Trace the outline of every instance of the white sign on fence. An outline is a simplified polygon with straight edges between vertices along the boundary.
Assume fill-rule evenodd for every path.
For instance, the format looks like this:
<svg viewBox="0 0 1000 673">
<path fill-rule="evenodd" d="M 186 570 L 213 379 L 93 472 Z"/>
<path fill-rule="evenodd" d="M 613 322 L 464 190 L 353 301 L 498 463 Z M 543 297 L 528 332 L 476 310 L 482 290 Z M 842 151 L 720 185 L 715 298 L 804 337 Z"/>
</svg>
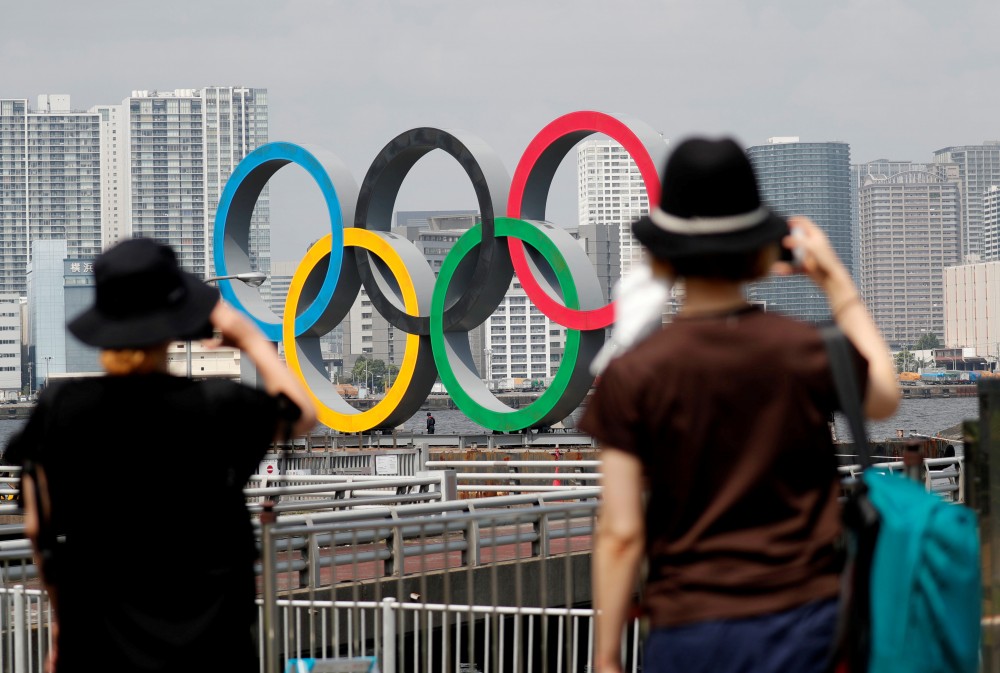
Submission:
<svg viewBox="0 0 1000 673">
<path fill-rule="evenodd" d="M 261 461 L 258 471 L 258 474 L 264 476 L 279 475 L 279 463 L 278 459 L 265 459 Z"/>
<path fill-rule="evenodd" d="M 375 456 L 375 475 L 399 475 L 398 455 L 392 454 L 386 455 L 379 455 Z"/>
</svg>

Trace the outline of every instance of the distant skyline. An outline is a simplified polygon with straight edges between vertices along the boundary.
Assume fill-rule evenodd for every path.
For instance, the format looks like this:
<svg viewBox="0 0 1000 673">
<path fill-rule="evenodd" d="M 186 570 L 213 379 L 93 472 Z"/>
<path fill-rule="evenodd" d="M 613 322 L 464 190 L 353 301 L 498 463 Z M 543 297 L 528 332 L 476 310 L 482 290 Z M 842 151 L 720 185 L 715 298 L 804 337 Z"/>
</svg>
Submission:
<svg viewBox="0 0 1000 673">
<path fill-rule="evenodd" d="M 342 158 L 359 183 L 373 157 L 395 134 L 420 125 L 468 130 L 493 147 L 511 174 L 524 147 L 548 121 L 580 108 L 623 113 L 645 121 L 673 142 L 691 134 L 732 135 L 744 146 L 764 143 L 770 136 L 797 136 L 807 142 L 840 141 L 850 143 L 852 164 L 878 159 L 928 161 L 936 149 L 1000 139 L 1000 45 L 993 34 L 1000 18 L 1000 3 L 977 0 L 954 4 L 915 0 L 885 0 L 881 2 L 802 3 L 798 1 L 650 0 L 472 3 L 455 0 L 307 0 L 256 2 L 178 0 L 168 6 L 130 0 L 97 0 L 91 3 L 18 3 L 5 7 L 0 33 L 1 97 L 27 97 L 33 106 L 39 93 L 70 93 L 75 108 L 119 102 L 134 89 L 167 89 L 237 84 L 268 89 L 271 139 L 321 146 Z M 307 243 L 325 231 L 317 192 L 308 188 L 305 175 L 286 168 L 271 183 L 273 259 L 298 259 Z M 477 207 L 463 174 L 448 158 L 427 156 L 405 184 L 395 207 L 407 210 L 464 209 Z M 550 198 L 549 219 L 565 226 L 576 221 L 575 158 L 568 158 L 560 170 Z"/>
</svg>

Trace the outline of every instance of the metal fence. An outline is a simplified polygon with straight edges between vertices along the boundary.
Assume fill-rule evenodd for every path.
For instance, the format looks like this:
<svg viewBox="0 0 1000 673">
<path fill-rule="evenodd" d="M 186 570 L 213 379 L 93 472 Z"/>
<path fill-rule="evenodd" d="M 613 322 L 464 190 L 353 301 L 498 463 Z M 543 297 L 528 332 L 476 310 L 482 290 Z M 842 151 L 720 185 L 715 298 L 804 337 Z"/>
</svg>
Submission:
<svg viewBox="0 0 1000 673">
<path fill-rule="evenodd" d="M 404 506 L 397 508 L 387 517 L 378 512 L 348 518 L 346 513 L 329 514 L 323 523 L 290 517 L 262 518 L 263 594 L 261 608 L 263 671 L 280 671 L 282 660 L 307 657 L 326 658 L 371 655 L 378 658 L 382 673 L 470 671 L 561 672 L 588 670 L 592 661 L 594 613 L 590 605 L 590 554 L 599 489 L 459 501 L 444 504 Z M 633 644 L 623 653 L 631 670 L 640 670 L 638 623 Z"/>
<path fill-rule="evenodd" d="M 592 671 L 595 612 L 591 609 L 542 608 L 498 606 L 467 606 L 410 602 L 401 603 L 390 597 L 379 601 L 276 600 L 276 620 L 286 637 L 288 652 L 337 652 L 343 658 L 375 656 L 383 673 L 406 671 L 454 671 L 464 673 L 555 673 Z M 642 623 L 634 619 L 628 626 L 622 642 L 623 671 L 641 672 Z M 265 602 L 258 601 L 262 623 Z M 262 662 L 267 658 L 262 646 L 260 653 Z"/>
<path fill-rule="evenodd" d="M 465 432 L 460 434 L 442 433 L 431 435 L 416 432 L 333 434 L 314 435 L 301 444 L 307 449 L 326 448 L 340 449 L 419 448 L 431 445 L 440 448 L 454 448 L 464 450 L 480 450 L 538 448 L 596 448 L 597 442 L 589 435 L 568 429 L 554 429 L 544 432 L 535 430 L 507 433 L 495 433 L 489 430 L 478 434 Z"/>
<path fill-rule="evenodd" d="M 454 500 L 457 495 L 454 472 L 445 471 L 419 472 L 413 476 L 384 476 L 303 475 L 253 476 L 244 490 L 250 512 L 259 512 L 262 501 L 280 498 L 280 502 L 275 506 L 276 511 L 314 511 L 348 509 L 384 505 L 394 505 L 436 501 Z"/>
<path fill-rule="evenodd" d="M 956 457 L 924 459 L 922 465 L 917 468 L 921 471 L 919 477 L 924 483 L 927 490 L 938 494 L 949 501 L 957 503 L 966 503 L 966 474 L 964 456 Z M 905 472 L 907 468 L 903 461 L 895 461 L 874 464 L 873 468 L 891 473 Z M 850 465 L 839 468 L 842 475 L 858 478 L 862 469 L 860 465 Z"/>
<path fill-rule="evenodd" d="M 258 567 L 261 671 L 282 671 L 282 662 L 291 658 L 377 656 L 382 673 L 501 673 L 559 673 L 591 670 L 595 613 L 590 607 L 590 554 L 600 491 L 598 461 L 435 461 L 427 466 L 448 469 L 405 476 L 288 474 L 255 478 L 246 490 L 263 554 Z M 50 646 L 51 607 L 39 582 L 22 526 L 5 529 L 10 539 L 0 540 L 0 672 L 39 673 Z M 957 503 L 965 500 L 965 469 L 963 457 L 925 460 L 922 474 L 926 487 Z M 641 671 L 642 624 L 633 621 L 622 643 L 624 670 Z M 464 493 L 490 493 L 489 486 L 514 495 L 473 498 L 455 497 Z M 892 472 L 906 469 L 901 461 L 878 466 Z M 18 513 L 17 504 L 0 504 L 0 513 Z M 840 468 L 844 476 L 858 475 L 857 465 Z"/>
<path fill-rule="evenodd" d="M 429 458 L 427 445 L 397 447 L 392 444 L 385 448 L 374 447 L 351 450 L 293 450 L 268 452 L 262 465 L 265 471 L 259 476 L 268 476 L 266 470 L 270 465 L 275 474 L 322 475 L 335 475 L 412 476 L 425 469 L 424 464 Z"/>
<path fill-rule="evenodd" d="M 45 591 L 39 588 L 27 588 L 23 585 L 0 586 L 0 670 L 5 672 L 24 673 L 41 673 L 44 669 L 45 656 L 50 651 L 53 636 L 51 626 L 53 619 L 52 606 Z"/>
<path fill-rule="evenodd" d="M 262 670 L 281 670 L 280 661 L 301 657 L 377 656 L 383 671 L 587 671 L 592 654 L 593 610 L 578 606 L 589 604 L 589 558 L 599 488 L 558 492 L 324 511 L 289 512 L 257 526 L 263 548 L 260 584 Z M 0 671 L 39 673 L 51 643 L 51 608 L 35 574 L 27 540 L 0 541 L 0 579 Z M 269 487 L 269 496 L 289 497 L 299 486 Z M 637 636 L 627 661 L 639 661 Z"/>
<path fill-rule="evenodd" d="M 384 579 L 423 575 L 430 570 L 452 572 L 503 560 L 544 559 L 573 547 L 588 550 L 600 489 L 593 488 L 551 493 L 510 496 L 319 513 L 300 513 L 277 516 L 265 533 L 266 516 L 254 522 L 263 556 L 262 576 L 275 575 L 280 590 L 316 590 L 346 581 L 371 581 L 373 590 L 382 592 Z M 278 554 L 268 557 L 267 543 L 273 544 Z M 269 571 L 266 565 L 268 558 L 273 561 Z"/>
<path fill-rule="evenodd" d="M 455 476 L 458 494 L 519 493 L 553 491 L 596 486 L 600 479 L 600 460 L 506 461 L 449 460 L 433 461 L 427 463 L 428 467 L 457 470 Z M 930 458 L 922 460 L 921 477 L 928 491 L 937 493 L 952 502 L 965 503 L 965 465 L 963 456 L 944 458 Z M 903 461 L 879 462 L 874 468 L 892 473 L 906 470 Z M 840 466 L 839 471 L 843 477 L 859 477 L 862 467 L 856 464 Z"/>
<path fill-rule="evenodd" d="M 550 461 L 522 460 L 433 460 L 427 462 L 427 466 L 432 468 L 454 470 L 458 494 L 463 495 L 482 495 L 506 493 L 528 493 L 594 487 L 600 479 L 598 460 L 565 460 L 558 459 Z"/>
</svg>

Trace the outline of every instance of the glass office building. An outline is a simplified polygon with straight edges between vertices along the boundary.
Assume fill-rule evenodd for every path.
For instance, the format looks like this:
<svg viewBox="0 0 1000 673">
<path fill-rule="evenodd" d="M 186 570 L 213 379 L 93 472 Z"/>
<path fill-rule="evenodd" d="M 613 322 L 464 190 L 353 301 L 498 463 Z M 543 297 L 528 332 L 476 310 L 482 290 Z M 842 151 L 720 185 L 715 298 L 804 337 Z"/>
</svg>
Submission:
<svg viewBox="0 0 1000 673">
<path fill-rule="evenodd" d="M 32 247 L 32 259 L 27 277 L 30 341 L 33 345 L 30 365 L 33 381 L 31 389 L 36 390 L 44 386 L 48 378 L 71 373 L 91 373 L 100 371 L 97 349 L 84 344 L 71 335 L 66 328 L 67 322 L 93 303 L 93 259 L 81 260 L 67 257 L 66 240 L 44 240 L 35 242 Z"/>
<path fill-rule="evenodd" d="M 756 172 L 765 204 L 783 216 L 806 215 L 825 231 L 836 251 L 850 272 L 854 275 L 854 245 L 852 228 L 850 148 L 845 142 L 801 142 L 798 137 L 777 137 L 769 139 L 767 144 L 748 147 L 747 152 Z M 829 307 L 821 290 L 806 277 L 770 278 L 750 285 L 749 300 L 765 305 L 766 310 L 779 312 L 808 322 L 819 323 L 830 319 Z"/>
</svg>

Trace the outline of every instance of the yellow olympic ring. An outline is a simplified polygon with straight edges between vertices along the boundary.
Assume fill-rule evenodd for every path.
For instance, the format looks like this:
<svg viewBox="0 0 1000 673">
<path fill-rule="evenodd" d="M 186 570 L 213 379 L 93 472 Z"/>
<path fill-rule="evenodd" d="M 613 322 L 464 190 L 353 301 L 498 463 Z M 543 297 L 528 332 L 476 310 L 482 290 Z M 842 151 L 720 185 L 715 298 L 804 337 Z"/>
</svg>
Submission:
<svg viewBox="0 0 1000 673">
<path fill-rule="evenodd" d="M 398 374 L 383 399 L 367 410 L 345 413 L 333 409 L 317 396 L 307 382 L 301 368 L 295 333 L 295 318 L 300 299 L 307 280 L 314 267 L 332 252 L 332 235 L 328 234 L 311 246 L 292 278 L 286 299 L 282 324 L 282 336 L 287 366 L 305 386 L 316 407 L 319 421 L 330 427 L 346 432 L 360 432 L 380 425 L 399 404 L 414 375 L 421 338 L 418 334 L 407 334 L 403 358 Z M 396 251 L 374 231 L 357 228 L 345 228 L 344 233 L 344 246 L 364 249 L 380 258 L 390 270 L 399 286 L 405 310 L 408 314 L 419 315 L 417 293 L 411 277 Z"/>
</svg>

